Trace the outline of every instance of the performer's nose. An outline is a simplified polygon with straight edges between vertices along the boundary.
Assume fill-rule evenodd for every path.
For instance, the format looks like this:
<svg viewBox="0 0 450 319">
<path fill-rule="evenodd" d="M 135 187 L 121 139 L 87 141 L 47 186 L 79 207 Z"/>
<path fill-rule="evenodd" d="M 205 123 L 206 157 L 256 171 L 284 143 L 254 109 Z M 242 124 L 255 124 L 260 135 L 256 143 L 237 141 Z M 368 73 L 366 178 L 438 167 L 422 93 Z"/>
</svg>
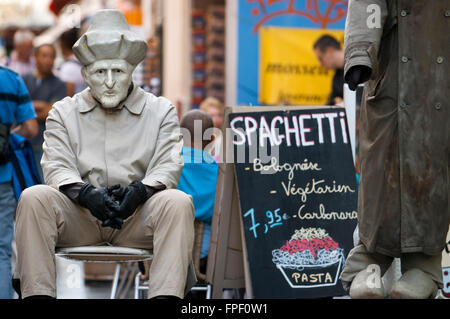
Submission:
<svg viewBox="0 0 450 319">
<path fill-rule="evenodd" d="M 105 84 L 108 88 L 112 88 L 114 86 L 115 82 L 115 80 L 113 78 L 112 70 L 107 70 L 107 76 Z"/>
</svg>

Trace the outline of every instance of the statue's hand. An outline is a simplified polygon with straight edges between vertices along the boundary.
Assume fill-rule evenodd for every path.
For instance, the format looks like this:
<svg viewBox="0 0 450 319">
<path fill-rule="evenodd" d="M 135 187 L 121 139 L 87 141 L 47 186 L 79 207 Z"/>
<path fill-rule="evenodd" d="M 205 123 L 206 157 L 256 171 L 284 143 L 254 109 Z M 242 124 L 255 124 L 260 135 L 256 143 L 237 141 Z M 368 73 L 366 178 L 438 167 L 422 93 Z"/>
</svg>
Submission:
<svg viewBox="0 0 450 319">
<path fill-rule="evenodd" d="M 135 181 L 128 186 L 119 188 L 112 191 L 113 198 L 118 200 L 120 202 L 118 216 L 124 220 L 126 219 L 134 213 L 138 206 L 142 204 L 148 199 L 148 195 L 145 186 L 140 181 Z M 114 209 L 118 209 L 115 206 Z"/>
<path fill-rule="evenodd" d="M 371 72 L 371 68 L 370 68 L 366 66 L 358 65 L 352 67 L 348 70 L 346 75 L 345 77 L 345 81 L 349 86 L 350 90 L 355 91 L 358 85 L 367 81 L 370 77 Z"/>
</svg>

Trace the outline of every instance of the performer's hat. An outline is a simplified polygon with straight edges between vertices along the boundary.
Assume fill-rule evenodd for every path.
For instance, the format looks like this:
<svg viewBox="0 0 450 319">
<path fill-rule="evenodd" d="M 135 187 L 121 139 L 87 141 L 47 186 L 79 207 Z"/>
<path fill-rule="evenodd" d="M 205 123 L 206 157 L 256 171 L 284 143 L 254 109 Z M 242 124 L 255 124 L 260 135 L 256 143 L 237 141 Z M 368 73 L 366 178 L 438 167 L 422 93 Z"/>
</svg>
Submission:
<svg viewBox="0 0 450 319">
<path fill-rule="evenodd" d="M 88 29 L 73 46 L 73 52 L 80 62 L 84 65 L 88 65 L 96 61 L 106 59 L 123 59 L 127 61 L 132 65 L 136 65 L 144 59 L 147 51 L 147 44 L 145 40 L 139 37 L 136 33 L 132 32 L 124 16 L 120 11 L 111 9 L 99 10 L 92 18 L 90 25 Z"/>
</svg>

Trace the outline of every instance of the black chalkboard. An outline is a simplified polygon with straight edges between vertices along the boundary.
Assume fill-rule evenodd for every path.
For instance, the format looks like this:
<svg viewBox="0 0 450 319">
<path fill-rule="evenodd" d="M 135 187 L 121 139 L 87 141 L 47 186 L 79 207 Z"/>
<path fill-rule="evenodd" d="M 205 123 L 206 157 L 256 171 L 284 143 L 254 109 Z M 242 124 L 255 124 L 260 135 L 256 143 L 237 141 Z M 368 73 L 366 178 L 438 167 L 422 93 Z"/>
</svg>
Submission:
<svg viewBox="0 0 450 319">
<path fill-rule="evenodd" d="M 353 245 L 353 235 L 357 222 L 357 185 L 344 109 L 339 108 L 308 109 L 242 113 L 230 113 L 229 118 L 233 144 L 235 168 L 253 294 L 254 298 L 314 298 L 345 295 L 339 277 L 348 254 Z"/>
</svg>

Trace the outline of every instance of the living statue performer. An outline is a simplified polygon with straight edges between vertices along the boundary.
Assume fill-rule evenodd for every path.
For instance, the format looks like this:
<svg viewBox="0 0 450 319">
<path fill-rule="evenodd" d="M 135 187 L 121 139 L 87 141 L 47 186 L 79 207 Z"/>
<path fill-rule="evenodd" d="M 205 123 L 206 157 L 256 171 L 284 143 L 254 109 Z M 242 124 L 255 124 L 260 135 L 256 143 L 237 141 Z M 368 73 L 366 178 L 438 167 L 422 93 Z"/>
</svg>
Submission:
<svg viewBox="0 0 450 319">
<path fill-rule="evenodd" d="M 183 166 L 181 153 L 183 142 L 175 107 L 166 99 L 145 92 L 132 82 L 132 73 L 136 66 L 146 55 L 147 43 L 131 31 L 122 13 L 116 10 L 101 10 L 94 15 L 88 30 L 73 46 L 74 53 L 83 66 L 82 73 L 88 88 L 79 93 L 55 103 L 47 118 L 44 136 L 42 166 L 46 185 L 39 185 L 26 189 L 22 194 L 17 208 L 16 235 L 18 258 L 14 282 L 22 297 L 47 298 L 56 296 L 55 247 L 66 247 L 96 245 L 107 242 L 112 245 L 153 250 L 153 258 L 149 278 L 149 298 L 183 298 L 195 279 L 192 270 L 192 253 L 194 237 L 194 210 L 191 197 L 175 189 Z"/>
<path fill-rule="evenodd" d="M 441 254 L 445 244 L 450 218 L 449 200 L 450 120 L 449 116 L 450 72 L 450 3 L 446 0 L 429 1 L 425 0 L 349 0 L 345 34 L 345 58 L 344 77 L 351 90 L 355 90 L 357 85 L 366 81 L 364 91 L 360 122 L 360 151 L 359 155 L 361 176 L 358 204 L 358 219 L 360 242 L 350 253 L 340 278 L 344 286 L 349 288 L 350 297 L 356 298 L 434 298 L 438 289 L 442 287 Z M 394 257 L 400 257 L 402 275 L 389 292 L 385 291 L 380 278 L 391 264 Z"/>
</svg>

